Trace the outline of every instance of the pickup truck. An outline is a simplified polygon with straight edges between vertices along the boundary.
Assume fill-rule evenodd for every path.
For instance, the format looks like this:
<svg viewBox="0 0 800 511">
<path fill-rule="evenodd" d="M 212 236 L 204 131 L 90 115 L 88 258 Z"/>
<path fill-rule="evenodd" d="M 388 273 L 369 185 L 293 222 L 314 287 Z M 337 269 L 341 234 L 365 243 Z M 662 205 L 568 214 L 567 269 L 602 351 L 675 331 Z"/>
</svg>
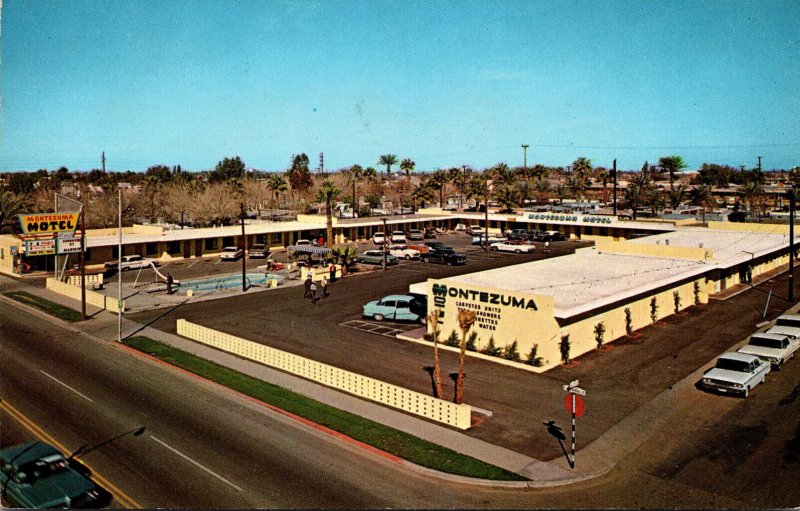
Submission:
<svg viewBox="0 0 800 511">
<path fill-rule="evenodd" d="M 447 248 L 440 248 L 438 249 L 432 249 L 426 253 L 422 254 L 421 260 L 426 263 L 432 262 L 450 265 L 459 265 L 466 264 L 466 258 L 464 255 L 456 253 L 453 249 Z"/>
<path fill-rule="evenodd" d="M 103 265 L 107 270 L 114 271 L 126 271 L 138 269 L 142 269 L 152 266 L 150 265 L 159 266 L 159 262 L 155 259 L 145 258 L 140 255 L 130 255 L 122 257 L 121 264 L 118 264 L 117 260 L 107 262 Z"/>
<path fill-rule="evenodd" d="M 750 390 L 758 384 L 763 382 L 771 367 L 769 362 L 764 361 L 753 355 L 736 352 L 728 352 L 718 358 L 714 367 L 705 372 L 701 381 L 704 388 L 726 393 L 733 393 L 748 397 Z"/>
<path fill-rule="evenodd" d="M 768 362 L 776 369 L 780 369 L 784 362 L 793 356 L 800 346 L 800 339 L 783 334 L 769 333 L 757 333 L 752 335 L 747 344 L 738 350 L 738 352 L 756 356 Z"/>
</svg>

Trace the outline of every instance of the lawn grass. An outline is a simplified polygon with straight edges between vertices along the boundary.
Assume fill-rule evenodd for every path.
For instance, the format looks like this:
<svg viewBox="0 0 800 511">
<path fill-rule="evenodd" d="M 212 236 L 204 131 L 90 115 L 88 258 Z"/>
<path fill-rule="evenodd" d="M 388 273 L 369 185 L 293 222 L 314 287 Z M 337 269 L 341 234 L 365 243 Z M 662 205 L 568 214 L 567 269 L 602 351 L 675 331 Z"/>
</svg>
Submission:
<svg viewBox="0 0 800 511">
<path fill-rule="evenodd" d="M 123 341 L 126 345 L 249 396 L 320 424 L 367 444 L 422 466 L 452 474 L 483 479 L 509 481 L 524 481 L 529 480 L 520 475 L 456 452 L 406 433 L 316 401 L 307 397 L 257 379 L 146 337 L 138 336 Z"/>
<path fill-rule="evenodd" d="M 4 295 L 17 301 L 36 308 L 63 320 L 71 322 L 81 321 L 82 317 L 81 313 L 72 309 L 23 291 L 6 292 Z"/>
</svg>

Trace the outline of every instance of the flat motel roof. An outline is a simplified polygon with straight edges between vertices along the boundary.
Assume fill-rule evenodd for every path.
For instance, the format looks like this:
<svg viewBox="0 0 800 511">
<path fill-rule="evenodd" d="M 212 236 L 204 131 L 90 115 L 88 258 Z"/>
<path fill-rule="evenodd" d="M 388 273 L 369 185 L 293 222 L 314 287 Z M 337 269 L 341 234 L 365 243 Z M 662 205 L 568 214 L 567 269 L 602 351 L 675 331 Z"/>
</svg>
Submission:
<svg viewBox="0 0 800 511">
<path fill-rule="evenodd" d="M 626 299 L 659 287 L 703 274 L 711 269 L 731 267 L 759 256 L 769 254 L 789 245 L 788 235 L 712 230 L 704 228 L 680 228 L 675 231 L 629 241 L 638 244 L 665 244 L 668 239 L 671 246 L 698 247 L 701 242 L 704 248 L 713 250 L 714 258 L 705 262 L 662 257 L 598 252 L 595 248 L 579 249 L 575 254 L 443 279 L 447 284 L 497 288 L 553 296 L 555 304 L 555 317 L 567 318 L 593 310 L 604 305 Z"/>
</svg>

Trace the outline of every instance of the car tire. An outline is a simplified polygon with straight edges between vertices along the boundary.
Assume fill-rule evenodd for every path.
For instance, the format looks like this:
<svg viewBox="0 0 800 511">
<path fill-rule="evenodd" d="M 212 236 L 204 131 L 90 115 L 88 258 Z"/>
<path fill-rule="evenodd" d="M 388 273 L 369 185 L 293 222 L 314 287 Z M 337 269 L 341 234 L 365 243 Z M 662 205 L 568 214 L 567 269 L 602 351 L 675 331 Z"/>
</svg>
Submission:
<svg viewBox="0 0 800 511">
<path fill-rule="evenodd" d="M 380 322 L 384 320 L 384 316 L 381 314 L 374 314 L 373 317 L 374 320 Z"/>
<path fill-rule="evenodd" d="M 500 250 L 497 248 L 499 247 L 491 247 L 490 246 L 491 250 L 496 251 Z"/>
<path fill-rule="evenodd" d="M 412 257 L 408 254 L 407 254 L 404 256 L 405 260 L 410 260 L 411 258 Z"/>
<path fill-rule="evenodd" d="M 427 257 L 423 257 L 422 260 L 425 263 L 429 263 L 430 261 L 431 260 Z"/>
<path fill-rule="evenodd" d="M 518 254 L 522 253 L 521 252 L 521 250 L 519 249 L 515 249 L 515 253 Z"/>
<path fill-rule="evenodd" d="M 743 397 L 746 398 L 749 396 L 750 387 L 748 386 L 746 386 L 743 395 Z"/>
</svg>

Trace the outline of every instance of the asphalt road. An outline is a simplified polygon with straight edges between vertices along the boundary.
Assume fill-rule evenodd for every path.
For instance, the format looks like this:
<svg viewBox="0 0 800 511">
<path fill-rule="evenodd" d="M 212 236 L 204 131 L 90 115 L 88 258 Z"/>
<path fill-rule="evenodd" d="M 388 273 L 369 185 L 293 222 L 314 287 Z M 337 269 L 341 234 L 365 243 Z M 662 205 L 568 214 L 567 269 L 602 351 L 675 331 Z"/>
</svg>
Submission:
<svg viewBox="0 0 800 511">
<path fill-rule="evenodd" d="M 62 443 L 68 452 L 86 443 L 93 444 L 143 424 L 148 430 L 139 438 L 127 437 L 87 455 L 83 461 L 140 505 L 148 507 L 336 507 L 503 508 L 690 507 L 747 508 L 798 505 L 798 489 L 791 483 L 798 475 L 800 386 L 800 365 L 794 360 L 756 389 L 748 400 L 734 399 L 697 392 L 685 406 L 675 412 L 675 420 L 605 477 L 573 486 L 526 491 L 468 487 L 422 476 L 333 440 L 231 395 L 226 391 L 104 343 L 97 342 L 21 313 L 14 307 L 0 301 L 0 397 Z M 21 442 L 32 435 L 3 413 L 2 445 Z"/>
</svg>

